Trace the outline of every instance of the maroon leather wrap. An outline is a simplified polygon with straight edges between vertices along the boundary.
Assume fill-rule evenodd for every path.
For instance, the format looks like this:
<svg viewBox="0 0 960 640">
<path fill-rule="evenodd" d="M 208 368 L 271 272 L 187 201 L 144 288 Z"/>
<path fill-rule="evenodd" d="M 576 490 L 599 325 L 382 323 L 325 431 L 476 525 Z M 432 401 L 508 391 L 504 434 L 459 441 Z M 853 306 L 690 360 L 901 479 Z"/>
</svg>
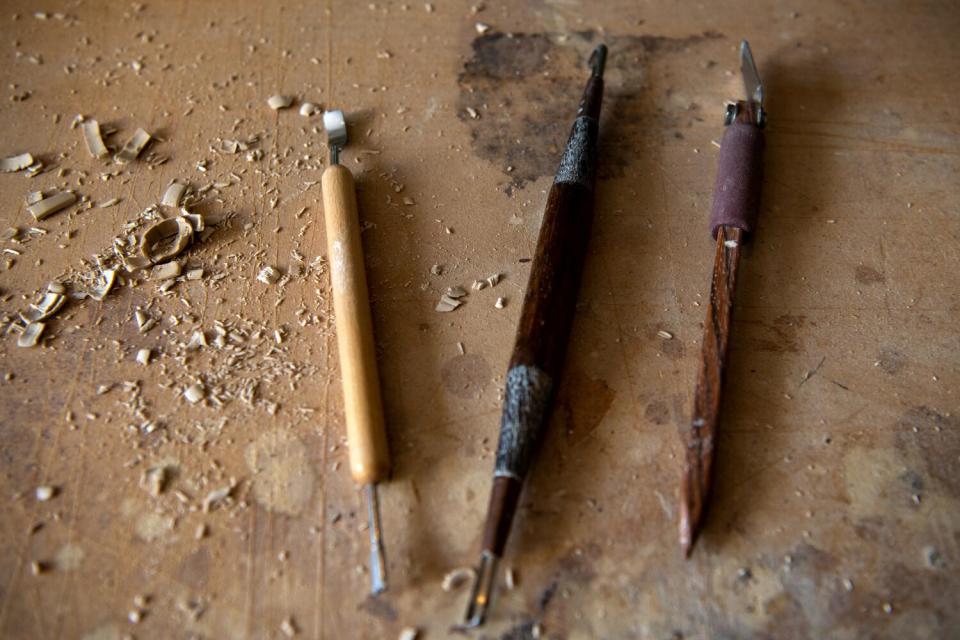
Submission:
<svg viewBox="0 0 960 640">
<path fill-rule="evenodd" d="M 719 167 L 715 187 L 710 222 L 711 234 L 716 238 L 718 226 L 725 225 L 737 227 L 750 234 L 754 231 L 759 211 L 763 164 L 762 159 L 764 144 L 764 133 L 757 125 L 735 122 L 727 126 L 721 143 Z"/>
</svg>

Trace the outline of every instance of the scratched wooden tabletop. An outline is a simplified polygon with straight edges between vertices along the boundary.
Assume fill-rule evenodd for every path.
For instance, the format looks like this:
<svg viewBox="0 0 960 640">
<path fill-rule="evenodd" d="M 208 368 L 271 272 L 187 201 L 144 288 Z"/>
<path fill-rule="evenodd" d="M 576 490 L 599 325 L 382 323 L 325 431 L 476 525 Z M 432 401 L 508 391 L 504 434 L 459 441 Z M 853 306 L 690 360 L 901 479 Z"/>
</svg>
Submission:
<svg viewBox="0 0 960 640">
<path fill-rule="evenodd" d="M 43 171 L 0 174 L 0 229 L 15 228 L 0 257 L 0 636 L 7 638 L 394 638 L 410 627 L 425 639 L 450 637 L 465 608 L 466 589 L 440 587 L 447 572 L 475 562 L 492 469 L 503 380 L 545 198 L 585 79 L 585 56 L 601 40 L 610 46 L 594 229 L 564 377 L 553 422 L 534 465 L 502 566 L 512 569 L 515 586 L 498 585 L 490 621 L 471 638 L 947 638 L 960 630 L 960 331 L 960 179 L 960 10 L 954 2 L 727 2 L 476 2 L 120 2 L 7 0 L 0 14 L 2 158 L 29 151 Z M 748 37 L 767 88 L 767 154 L 760 227 L 741 269 L 713 507 L 706 531 L 691 560 L 682 560 L 675 534 L 682 431 L 688 418 L 713 251 L 707 225 L 725 99 L 742 96 L 736 46 Z M 365 507 L 349 475 L 318 181 L 327 159 L 319 116 L 298 113 L 303 102 L 347 111 L 351 138 L 343 158 L 356 177 L 394 472 L 381 494 L 391 582 L 387 595 L 369 598 Z M 102 301 L 69 299 L 34 348 L 21 348 L 7 326 L 55 280 L 76 291 L 95 263 L 174 179 L 190 185 L 210 230 L 178 257 L 184 270 L 203 275 L 165 285 L 147 270 L 122 274 Z M 125 165 L 90 157 L 77 116 L 98 121 L 116 150 L 141 126 L 155 138 L 137 161 Z M 28 192 L 71 190 L 83 200 L 37 223 L 23 204 Z M 503 278 L 448 314 L 433 309 L 444 290 L 495 274 Z M 266 101 L 275 94 L 294 97 L 292 108 L 274 111 Z M 257 278 L 266 266 L 282 277 L 272 285 Z M 205 396 L 194 404 L 183 395 L 193 385 Z"/>
</svg>

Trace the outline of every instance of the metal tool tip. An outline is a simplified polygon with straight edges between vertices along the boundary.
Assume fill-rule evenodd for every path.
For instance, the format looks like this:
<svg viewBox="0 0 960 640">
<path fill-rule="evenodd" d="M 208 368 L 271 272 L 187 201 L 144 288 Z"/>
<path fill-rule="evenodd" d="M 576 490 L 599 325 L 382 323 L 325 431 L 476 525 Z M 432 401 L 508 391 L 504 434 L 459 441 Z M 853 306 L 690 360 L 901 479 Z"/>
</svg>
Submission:
<svg viewBox="0 0 960 640">
<path fill-rule="evenodd" d="M 472 588 L 463 626 L 465 628 L 473 628 L 483 625 L 489 605 L 496 571 L 497 557 L 488 551 L 483 551 L 477 572 L 477 576 Z"/>
<path fill-rule="evenodd" d="M 379 504 L 377 489 L 375 484 L 367 484 L 366 492 L 369 526 L 371 585 L 371 591 L 374 595 L 379 594 L 387 590 L 386 565 L 385 551 L 382 538 Z"/>
<path fill-rule="evenodd" d="M 601 77 L 604 72 L 608 49 L 605 44 L 599 44 L 594 50 L 591 55 L 588 63 L 592 70 L 593 76 Z"/>
<path fill-rule="evenodd" d="M 698 523 L 693 521 L 688 506 L 682 503 L 680 511 L 679 528 L 679 543 L 685 559 L 689 559 L 692 553 L 694 544 L 698 535 Z"/>
<path fill-rule="evenodd" d="M 339 160 L 339 152 L 347 144 L 347 131 L 344 114 L 341 110 L 332 110 L 323 112 L 323 124 L 327 137 L 327 143 L 331 153 L 331 164 L 338 164 Z"/>
</svg>

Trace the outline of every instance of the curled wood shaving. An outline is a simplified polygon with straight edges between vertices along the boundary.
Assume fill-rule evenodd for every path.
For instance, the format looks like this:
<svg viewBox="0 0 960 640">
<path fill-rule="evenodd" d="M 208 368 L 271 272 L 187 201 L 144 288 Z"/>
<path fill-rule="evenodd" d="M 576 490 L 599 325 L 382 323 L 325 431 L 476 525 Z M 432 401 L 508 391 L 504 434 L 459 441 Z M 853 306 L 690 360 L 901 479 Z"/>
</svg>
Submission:
<svg viewBox="0 0 960 640">
<path fill-rule="evenodd" d="M 37 322 L 48 319 L 61 309 L 66 301 L 66 296 L 61 293 L 49 291 L 43 295 L 39 303 L 31 304 L 28 310 L 22 314 L 24 318 L 28 322 Z"/>
<path fill-rule="evenodd" d="M 116 280 L 117 269 L 108 269 L 101 272 L 100 275 L 95 282 L 93 288 L 86 294 L 91 298 L 101 302 L 107 294 L 112 288 Z"/>
<path fill-rule="evenodd" d="M 0 172 L 4 172 L 6 173 L 20 171 L 29 167 L 34 164 L 34 157 L 29 153 L 25 153 L 1 159 L 0 160 Z"/>
<path fill-rule="evenodd" d="M 128 140 L 124 146 L 116 155 L 114 159 L 118 164 L 126 164 L 136 159 L 151 140 L 151 135 L 141 128 L 138 128 L 132 137 Z"/>
<path fill-rule="evenodd" d="M 143 233 L 140 242 L 140 253 L 142 258 L 153 264 L 161 263 L 174 257 L 190 245 L 193 239 L 194 230 L 190 223 L 183 217 L 178 217 L 161 220 L 150 227 Z"/>
<path fill-rule="evenodd" d="M 27 348 L 36 346 L 40 337 L 45 329 L 45 324 L 42 322 L 31 322 L 26 327 L 18 338 L 17 346 Z"/>
<path fill-rule="evenodd" d="M 156 266 L 153 271 L 153 277 L 158 280 L 168 280 L 175 278 L 181 274 L 181 264 L 175 261 L 172 261 Z"/>
<path fill-rule="evenodd" d="M 174 181 L 168 186 L 163 195 L 161 204 L 173 207 L 179 207 L 188 186 Z"/>
<path fill-rule="evenodd" d="M 99 124 L 96 120 L 91 119 L 83 122 L 81 126 L 85 142 L 89 153 L 95 158 L 101 159 L 108 156 L 109 152 L 102 138 L 101 130 Z"/>
<path fill-rule="evenodd" d="M 264 266 L 259 273 L 257 277 L 258 281 L 270 285 L 274 284 L 280 279 L 280 274 L 278 270 L 271 266 Z"/>
<path fill-rule="evenodd" d="M 38 221 L 42 220 L 59 211 L 64 208 L 73 204 L 77 201 L 77 197 L 75 193 L 71 191 L 65 191 L 42 199 L 32 204 L 28 208 L 28 212 Z"/>
<path fill-rule="evenodd" d="M 438 312 L 444 313 L 453 311 L 464 303 L 460 300 L 445 294 L 441 296 L 441 297 L 435 309 Z"/>
<path fill-rule="evenodd" d="M 267 101 L 268 105 L 271 109 L 276 110 L 288 108 L 292 105 L 293 101 L 292 97 L 281 95 L 273 95 Z"/>
<path fill-rule="evenodd" d="M 444 592 L 450 592 L 465 584 L 470 583 L 476 580 L 476 570 L 471 567 L 460 567 L 449 572 L 445 575 L 441 585 Z"/>
</svg>

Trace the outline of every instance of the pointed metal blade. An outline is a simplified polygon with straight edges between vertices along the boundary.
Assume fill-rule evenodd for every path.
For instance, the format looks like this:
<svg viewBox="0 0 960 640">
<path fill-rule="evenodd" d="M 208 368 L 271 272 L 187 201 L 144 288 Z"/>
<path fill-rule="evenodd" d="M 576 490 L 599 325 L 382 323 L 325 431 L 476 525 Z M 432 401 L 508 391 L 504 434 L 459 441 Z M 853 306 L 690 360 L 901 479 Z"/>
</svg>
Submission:
<svg viewBox="0 0 960 640">
<path fill-rule="evenodd" d="M 741 70 L 743 78 L 747 99 L 762 108 L 764 93 L 759 74 L 748 41 L 742 40 L 740 48 Z"/>
</svg>

